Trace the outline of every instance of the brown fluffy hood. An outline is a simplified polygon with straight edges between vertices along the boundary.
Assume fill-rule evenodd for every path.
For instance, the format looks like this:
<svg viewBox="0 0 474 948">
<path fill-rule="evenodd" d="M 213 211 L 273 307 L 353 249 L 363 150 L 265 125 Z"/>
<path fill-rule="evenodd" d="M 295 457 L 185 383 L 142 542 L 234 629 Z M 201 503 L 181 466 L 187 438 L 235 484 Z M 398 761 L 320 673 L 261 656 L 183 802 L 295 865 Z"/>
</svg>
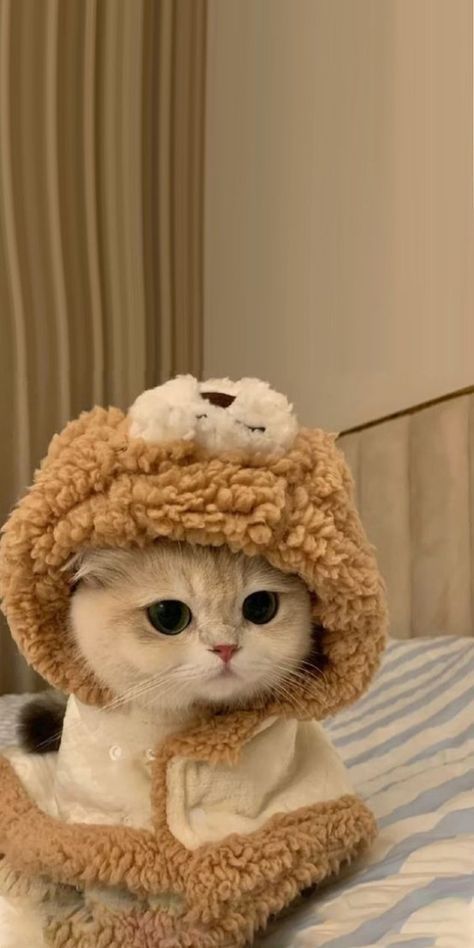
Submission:
<svg viewBox="0 0 474 948">
<path fill-rule="evenodd" d="M 243 383 L 217 382 L 203 384 L 192 381 L 198 401 L 191 410 L 194 427 L 180 414 L 177 422 L 167 403 L 166 425 L 154 424 L 160 401 L 145 401 L 147 425 L 136 410 L 126 415 L 116 408 L 97 408 L 79 417 L 53 438 L 49 451 L 28 492 L 15 508 L 5 526 L 0 549 L 0 577 L 3 606 L 13 637 L 29 663 L 51 684 L 85 702 L 101 705 L 112 697 L 77 657 L 67 623 L 71 589 L 68 563 L 75 554 L 86 547 L 144 546 L 163 537 L 195 544 L 223 545 L 250 556 L 263 555 L 278 569 L 300 575 L 313 595 L 313 615 L 326 665 L 321 675 L 307 670 L 305 685 L 297 678 L 299 716 L 322 718 L 357 698 L 371 680 L 384 644 L 386 616 L 383 588 L 374 557 L 354 505 L 352 478 L 333 436 L 319 430 L 297 429 L 290 407 L 266 387 L 266 392 L 280 400 L 267 428 L 262 422 L 261 392 L 253 403 Z M 295 715 L 295 707 L 278 700 L 268 704 L 268 712 Z M 242 411 L 251 421 L 241 422 Z M 199 409 L 201 396 L 205 411 Z"/>
</svg>

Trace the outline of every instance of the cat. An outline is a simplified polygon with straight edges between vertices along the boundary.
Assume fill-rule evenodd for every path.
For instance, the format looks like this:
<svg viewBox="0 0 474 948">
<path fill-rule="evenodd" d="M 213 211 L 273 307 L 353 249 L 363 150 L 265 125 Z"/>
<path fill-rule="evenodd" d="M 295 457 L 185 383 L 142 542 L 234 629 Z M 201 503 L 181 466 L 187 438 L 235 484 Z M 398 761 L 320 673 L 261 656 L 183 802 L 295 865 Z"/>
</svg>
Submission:
<svg viewBox="0 0 474 948">
<path fill-rule="evenodd" d="M 317 643 L 311 617 L 311 597 L 302 580 L 272 567 L 264 558 L 229 552 L 228 547 L 207 547 L 161 540 L 142 549 L 101 549 L 84 551 L 69 564 L 71 583 L 70 633 L 84 662 L 115 696 L 115 706 L 142 708 L 176 725 L 185 724 L 195 709 L 204 704 L 223 710 L 246 706 L 255 698 L 272 693 L 291 698 L 298 666 L 305 662 L 318 670 Z M 65 703 L 61 695 L 49 692 L 25 706 L 19 724 L 20 744 L 27 750 L 41 753 L 59 748 Z"/>
<path fill-rule="evenodd" d="M 300 665 L 319 674 L 324 666 L 318 650 L 318 630 L 313 627 L 311 595 L 299 577 L 283 573 L 261 558 L 230 552 L 226 547 L 212 548 L 163 540 L 142 549 L 101 549 L 82 552 L 69 564 L 71 591 L 69 630 L 83 662 L 115 697 L 103 711 L 104 758 L 93 744 L 84 752 L 93 774 L 93 791 L 86 792 L 86 808 L 80 810 L 82 762 L 78 762 L 79 782 L 69 772 L 62 786 L 60 772 L 57 785 L 60 800 L 70 808 L 59 815 L 78 821 L 115 822 L 114 805 L 127 814 L 129 825 L 144 826 L 150 818 L 147 788 L 140 785 L 136 800 L 130 802 L 126 783 L 118 779 L 114 785 L 114 801 L 109 796 L 107 744 L 117 740 L 116 752 L 130 724 L 135 731 L 137 749 L 147 728 L 162 738 L 188 725 L 201 706 L 214 708 L 217 713 L 251 705 L 254 699 L 278 694 L 297 705 L 297 684 Z M 27 751 L 40 753 L 64 749 L 60 739 L 67 700 L 60 693 L 48 692 L 26 705 L 19 724 L 20 743 Z M 1 929 L 5 948 L 23 948 L 44 943 L 45 908 L 31 906 L 27 898 L 6 902 L 4 901 Z M 88 728 L 81 725 L 68 725 L 74 762 Z"/>
</svg>

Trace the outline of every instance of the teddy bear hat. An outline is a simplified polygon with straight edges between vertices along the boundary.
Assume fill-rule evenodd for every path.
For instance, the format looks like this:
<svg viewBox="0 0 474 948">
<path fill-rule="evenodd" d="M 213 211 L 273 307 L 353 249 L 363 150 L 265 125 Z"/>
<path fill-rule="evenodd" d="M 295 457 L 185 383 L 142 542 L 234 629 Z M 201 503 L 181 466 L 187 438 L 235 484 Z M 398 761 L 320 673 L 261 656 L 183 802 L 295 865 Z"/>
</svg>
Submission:
<svg viewBox="0 0 474 948">
<path fill-rule="evenodd" d="M 54 438 L 30 489 L 14 510 L 5 526 L 0 549 L 0 577 L 3 606 L 13 636 L 28 662 L 53 685 L 87 703 L 101 705 L 112 697 L 77 657 L 68 629 L 72 558 L 86 548 L 142 546 L 164 538 L 202 545 L 222 545 L 250 556 L 263 555 L 274 567 L 300 576 L 312 594 L 315 641 L 320 655 L 318 674 L 308 666 L 304 681 L 298 676 L 298 706 L 303 716 L 323 718 L 358 697 L 373 676 L 384 641 L 386 619 L 383 585 L 354 505 L 352 479 L 333 435 L 299 427 L 288 399 L 255 379 L 198 381 L 185 375 L 141 394 L 127 413 L 115 408 L 96 408 L 81 415 Z M 274 698 L 268 712 L 295 715 L 295 707 Z"/>
</svg>

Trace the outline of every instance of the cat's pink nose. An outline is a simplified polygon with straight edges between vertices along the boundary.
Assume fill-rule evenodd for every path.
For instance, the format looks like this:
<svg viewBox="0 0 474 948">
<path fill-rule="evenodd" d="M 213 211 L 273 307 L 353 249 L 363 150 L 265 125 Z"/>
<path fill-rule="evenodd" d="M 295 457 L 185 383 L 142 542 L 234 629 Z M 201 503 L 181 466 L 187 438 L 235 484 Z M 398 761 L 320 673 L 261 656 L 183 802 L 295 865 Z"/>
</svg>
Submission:
<svg viewBox="0 0 474 948">
<path fill-rule="evenodd" d="M 224 663 L 228 663 L 231 659 L 234 654 L 238 649 L 238 645 L 228 644 L 218 644 L 211 650 L 217 653 Z"/>
</svg>

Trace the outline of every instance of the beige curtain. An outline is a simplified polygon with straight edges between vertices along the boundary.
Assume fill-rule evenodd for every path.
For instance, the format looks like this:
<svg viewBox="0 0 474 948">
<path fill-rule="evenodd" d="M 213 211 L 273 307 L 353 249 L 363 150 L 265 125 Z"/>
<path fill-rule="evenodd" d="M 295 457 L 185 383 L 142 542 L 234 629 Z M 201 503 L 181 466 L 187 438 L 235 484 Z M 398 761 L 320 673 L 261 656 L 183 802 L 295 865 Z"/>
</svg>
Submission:
<svg viewBox="0 0 474 948">
<path fill-rule="evenodd" d="M 53 433 L 73 416 L 99 402 L 127 406 L 139 391 L 178 371 L 200 372 L 202 305 L 202 207 L 206 0 L 0 0 L 0 434 L 3 450 L 0 471 L 0 513 L 1 521 L 27 484 Z M 0 632 L 0 692 L 37 688 L 39 683 L 17 654 L 4 627 Z"/>
</svg>

